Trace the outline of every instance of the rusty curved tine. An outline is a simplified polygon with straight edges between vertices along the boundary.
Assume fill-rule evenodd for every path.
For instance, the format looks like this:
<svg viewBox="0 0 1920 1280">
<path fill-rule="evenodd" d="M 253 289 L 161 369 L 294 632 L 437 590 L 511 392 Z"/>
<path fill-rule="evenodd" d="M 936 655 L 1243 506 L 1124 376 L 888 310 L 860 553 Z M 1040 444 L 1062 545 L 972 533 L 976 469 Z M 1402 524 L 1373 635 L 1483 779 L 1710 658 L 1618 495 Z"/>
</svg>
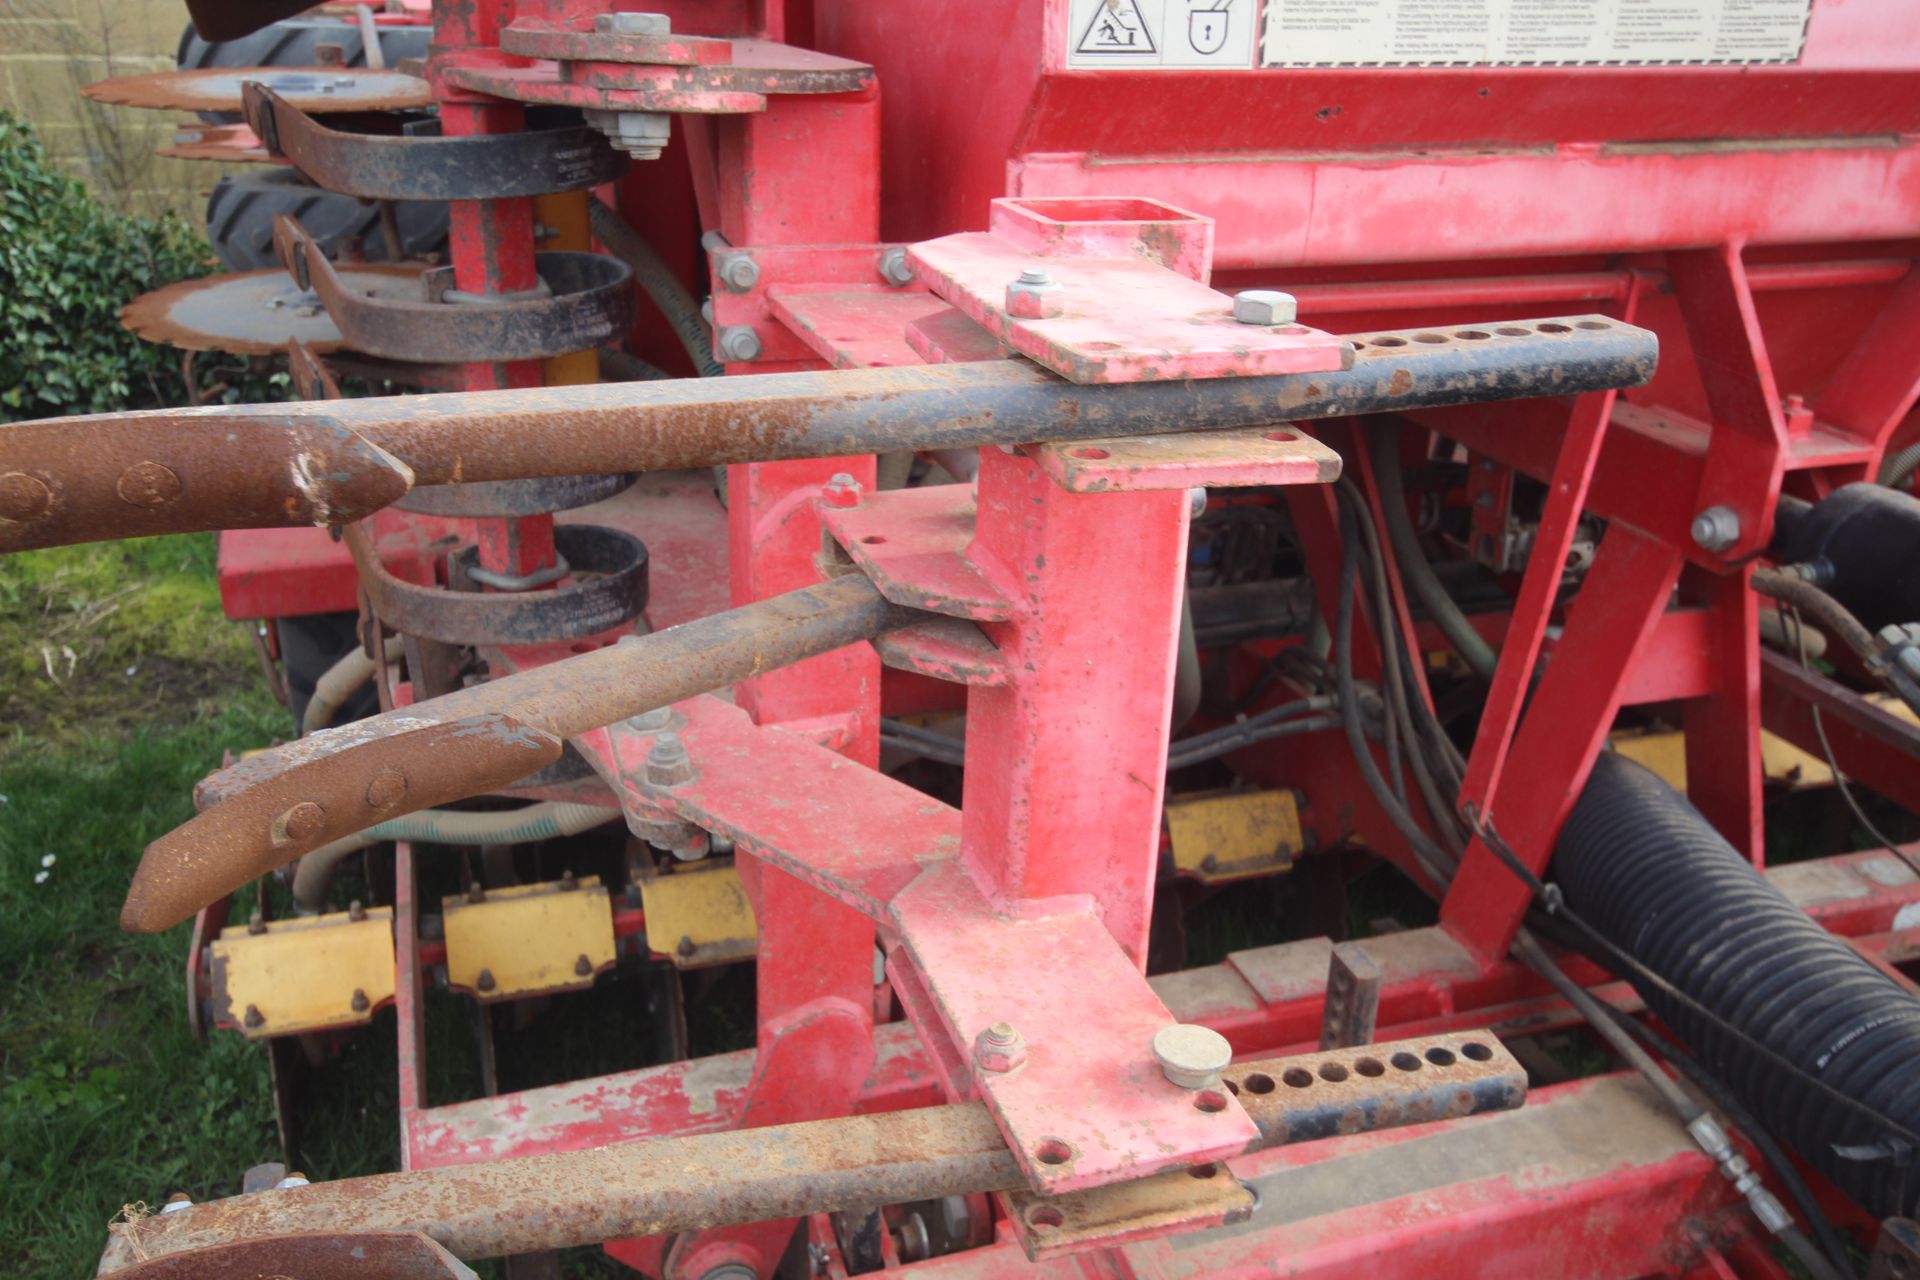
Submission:
<svg viewBox="0 0 1920 1280">
<path fill-rule="evenodd" d="M 463 1259 L 543 1251 L 631 1236 L 647 1236 L 983 1191 L 1020 1191 L 1028 1184 L 986 1104 L 977 1102 L 616 1144 L 589 1150 L 365 1177 L 212 1201 L 119 1227 L 100 1274 L 122 1275 L 126 1257 L 188 1257 L 235 1240 L 266 1239 L 292 1233 L 421 1232 Z M 1526 1100 L 1526 1071 L 1490 1031 L 1464 1030 L 1370 1046 L 1244 1062 L 1228 1068 L 1223 1080 L 1256 1120 L 1264 1147 L 1515 1109 Z M 1048 1199 L 1068 1215 L 1115 1189 L 1098 1187 Z M 1159 1175 L 1188 1180 L 1186 1169 Z"/>
<path fill-rule="evenodd" d="M 568 737 L 912 624 L 927 615 L 887 601 L 867 579 L 851 575 L 335 728 L 248 758 L 205 779 L 195 791 L 202 813 L 147 847 L 120 917 L 124 929 L 144 933 L 168 929 L 220 897 L 323 844 L 402 814 L 500 788 L 556 760 Z"/>
<path fill-rule="evenodd" d="M 1658 361 L 1656 335 L 1603 316 L 1363 336 L 1352 369 L 1325 373 L 1116 385 L 1073 385 L 1023 360 L 393 397 L 69 418 L 0 426 L 0 552 L 112 538 L 215 529 L 349 523 L 395 501 L 414 485 L 705 467 L 719 464 L 1235 428 L 1641 385 Z"/>
</svg>

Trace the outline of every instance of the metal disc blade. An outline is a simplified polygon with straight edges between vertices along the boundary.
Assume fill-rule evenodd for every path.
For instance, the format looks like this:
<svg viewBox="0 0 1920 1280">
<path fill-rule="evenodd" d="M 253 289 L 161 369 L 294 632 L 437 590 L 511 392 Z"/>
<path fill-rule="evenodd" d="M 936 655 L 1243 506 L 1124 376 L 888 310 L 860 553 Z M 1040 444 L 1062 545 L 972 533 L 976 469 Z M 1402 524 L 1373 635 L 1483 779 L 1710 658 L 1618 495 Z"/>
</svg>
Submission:
<svg viewBox="0 0 1920 1280">
<path fill-rule="evenodd" d="M 244 125 L 218 125 L 193 123 L 179 126 L 172 144 L 157 151 L 157 155 L 166 158 L 220 162 L 267 163 L 282 163 L 267 152 L 251 129 Z"/>
<path fill-rule="evenodd" d="M 179 282 L 138 297 L 121 309 L 122 324 L 145 340 L 189 350 L 219 351 L 239 355 L 269 354 L 284 350 L 297 338 L 317 353 L 335 350 L 343 344 L 340 333 L 312 293 L 300 290 L 286 271 L 270 269 Z M 421 263 L 401 264 L 348 264 L 336 268 L 346 286 L 377 297 L 421 300 Z"/>
<path fill-rule="evenodd" d="M 410 109 L 431 106 L 434 100 L 426 80 L 397 71 L 356 68 L 269 68 L 225 68 L 164 72 L 109 79 L 86 86 L 83 92 L 94 100 L 110 104 L 151 109 L 239 113 L 242 109 L 241 84 L 249 82 L 263 83 L 298 108 L 311 113 Z"/>
</svg>

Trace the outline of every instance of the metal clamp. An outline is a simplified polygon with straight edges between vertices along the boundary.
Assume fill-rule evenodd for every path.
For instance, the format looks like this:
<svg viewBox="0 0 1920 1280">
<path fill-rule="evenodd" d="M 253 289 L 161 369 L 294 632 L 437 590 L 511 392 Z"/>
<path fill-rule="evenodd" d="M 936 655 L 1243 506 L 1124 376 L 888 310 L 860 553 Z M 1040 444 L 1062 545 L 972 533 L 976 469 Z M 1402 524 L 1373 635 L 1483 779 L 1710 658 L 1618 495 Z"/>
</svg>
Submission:
<svg viewBox="0 0 1920 1280">
<path fill-rule="evenodd" d="M 513 198 L 585 189 L 618 179 L 630 162 L 596 131 L 585 126 L 505 134 L 452 137 L 414 133 L 403 136 L 349 133 L 328 128 L 263 84 L 243 85 L 243 106 L 248 122 L 269 153 L 286 159 L 321 188 L 366 199 L 435 201 Z"/>
<path fill-rule="evenodd" d="M 420 276 L 426 296 L 420 301 L 374 298 L 344 286 L 331 262 L 295 219 L 276 217 L 275 249 L 298 281 L 318 294 L 347 344 L 359 351 L 396 360 L 427 362 L 495 362 L 540 359 L 596 348 L 628 330 L 633 320 L 632 269 L 614 258 L 585 252 L 543 252 L 535 254 L 535 268 L 551 297 L 503 300 L 482 306 L 446 305 L 455 278 L 451 268 L 435 268 Z"/>
<path fill-rule="evenodd" d="M 466 566 L 465 575 L 470 580 L 500 591 L 522 592 L 557 581 L 570 575 L 572 570 L 566 558 L 556 551 L 553 565 L 526 574 L 510 575 L 490 570 L 476 564 Z"/>
</svg>

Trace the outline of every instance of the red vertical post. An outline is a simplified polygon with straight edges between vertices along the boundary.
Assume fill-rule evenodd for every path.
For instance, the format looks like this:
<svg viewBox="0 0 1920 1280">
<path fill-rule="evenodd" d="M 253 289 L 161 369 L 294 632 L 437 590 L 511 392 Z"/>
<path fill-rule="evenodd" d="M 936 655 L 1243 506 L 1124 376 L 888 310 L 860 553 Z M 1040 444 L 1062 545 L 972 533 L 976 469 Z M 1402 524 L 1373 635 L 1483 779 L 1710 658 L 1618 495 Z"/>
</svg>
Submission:
<svg viewBox="0 0 1920 1280">
<path fill-rule="evenodd" d="M 1004 903 L 1069 894 L 1092 895 L 1109 930 L 1134 960 L 1144 967 L 1154 885 L 1187 541 L 1188 494 L 1184 490 L 1079 494 L 1065 492 L 1026 457 L 982 449 L 976 539 L 969 554 L 1015 605 L 1013 621 L 981 624 L 1003 653 L 1011 675 L 1006 687 L 970 689 L 961 854 L 970 874 L 988 895 Z"/>
<path fill-rule="evenodd" d="M 1688 700 L 1683 709 L 1688 800 L 1737 849 L 1759 867 L 1764 863 L 1763 816 L 1763 769 L 1759 749 L 1761 731 L 1760 710 L 1759 597 L 1749 589 L 1750 566 L 1735 573 L 1712 576 L 1702 585 L 1715 686 L 1705 697 Z"/>
</svg>

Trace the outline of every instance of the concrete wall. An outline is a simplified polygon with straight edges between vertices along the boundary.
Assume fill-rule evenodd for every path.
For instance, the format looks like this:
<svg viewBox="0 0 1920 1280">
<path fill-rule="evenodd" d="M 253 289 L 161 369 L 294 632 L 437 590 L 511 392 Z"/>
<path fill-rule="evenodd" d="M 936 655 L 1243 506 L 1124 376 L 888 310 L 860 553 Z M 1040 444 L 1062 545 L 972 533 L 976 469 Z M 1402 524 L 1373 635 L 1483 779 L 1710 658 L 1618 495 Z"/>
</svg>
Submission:
<svg viewBox="0 0 1920 1280">
<path fill-rule="evenodd" d="M 171 69 L 187 16 L 183 0 L 0 0 L 0 105 L 34 122 L 51 156 L 113 204 L 136 214 L 175 210 L 198 227 L 204 222 L 205 193 L 229 166 L 160 158 L 153 153 L 173 140 L 175 124 L 189 117 L 182 113 L 104 106 L 81 97 L 80 87 L 97 79 Z"/>
</svg>

